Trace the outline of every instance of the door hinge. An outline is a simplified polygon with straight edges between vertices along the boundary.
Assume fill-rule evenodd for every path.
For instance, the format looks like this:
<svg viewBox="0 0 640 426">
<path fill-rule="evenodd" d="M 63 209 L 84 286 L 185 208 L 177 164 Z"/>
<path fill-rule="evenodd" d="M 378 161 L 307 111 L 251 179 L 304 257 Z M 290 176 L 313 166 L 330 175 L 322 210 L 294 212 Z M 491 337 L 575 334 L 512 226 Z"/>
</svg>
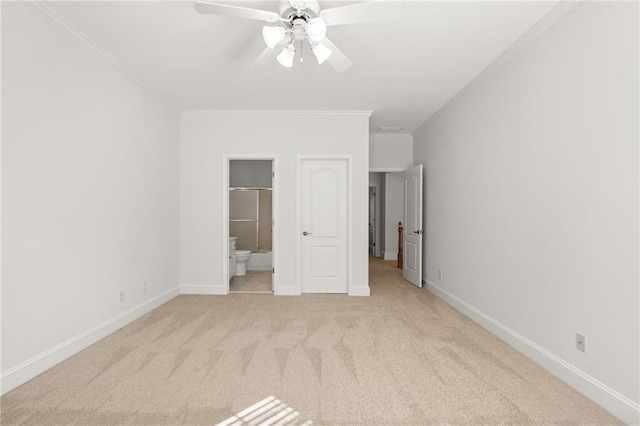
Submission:
<svg viewBox="0 0 640 426">
<path fill-rule="evenodd" d="M 275 268 L 272 268 L 272 272 L 274 275 L 275 271 Z"/>
<path fill-rule="evenodd" d="M 272 171 L 272 177 L 275 177 L 275 173 L 276 172 Z"/>
</svg>

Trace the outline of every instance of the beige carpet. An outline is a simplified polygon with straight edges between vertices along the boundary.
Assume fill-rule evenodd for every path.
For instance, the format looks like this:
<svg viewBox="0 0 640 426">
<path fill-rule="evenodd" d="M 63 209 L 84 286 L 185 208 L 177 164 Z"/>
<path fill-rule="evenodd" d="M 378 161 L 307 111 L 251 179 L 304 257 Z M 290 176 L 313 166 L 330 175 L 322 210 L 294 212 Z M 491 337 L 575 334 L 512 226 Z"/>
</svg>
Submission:
<svg viewBox="0 0 640 426">
<path fill-rule="evenodd" d="M 227 296 L 180 296 L 38 377 L 2 397 L 2 424 L 62 425 L 189 424 L 313 424 L 317 425 L 536 424 L 620 424 L 616 419 L 566 385 L 425 290 L 418 289 L 403 281 L 393 263 L 374 260 L 371 264 L 371 298 L 340 295 L 308 295 L 300 297 L 277 297 L 265 294 L 234 294 Z"/>
</svg>

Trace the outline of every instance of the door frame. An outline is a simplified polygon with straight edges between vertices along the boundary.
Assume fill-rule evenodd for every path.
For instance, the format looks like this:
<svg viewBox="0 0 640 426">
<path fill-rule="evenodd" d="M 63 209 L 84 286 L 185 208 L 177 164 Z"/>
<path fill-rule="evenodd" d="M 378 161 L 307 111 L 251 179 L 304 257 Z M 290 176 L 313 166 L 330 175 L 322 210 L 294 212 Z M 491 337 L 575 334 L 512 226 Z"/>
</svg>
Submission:
<svg viewBox="0 0 640 426">
<path fill-rule="evenodd" d="M 374 244 L 372 256 L 377 257 L 378 250 L 379 230 L 378 226 L 379 214 L 378 187 L 378 183 L 369 183 L 369 204 L 371 203 L 371 189 L 373 188 L 373 214 L 374 218 L 373 223 L 373 235 L 372 239 Z M 369 206 L 369 212 L 371 212 L 372 206 L 370 204 Z"/>
<path fill-rule="evenodd" d="M 222 290 L 222 294 L 229 294 L 229 269 L 228 265 L 229 251 L 229 173 L 231 160 L 271 160 L 273 173 L 272 186 L 272 285 L 273 292 L 275 295 L 278 284 L 277 250 L 279 246 L 278 241 L 278 206 L 279 189 L 278 180 L 279 173 L 278 166 L 278 154 L 223 154 L 222 163 L 222 220 L 221 224 L 222 230 Z"/>
<path fill-rule="evenodd" d="M 353 198 L 352 194 L 353 182 L 353 159 L 351 154 L 298 154 L 296 157 L 296 284 L 298 293 L 302 295 L 301 246 L 302 248 L 301 203 L 301 178 L 302 162 L 309 160 L 345 160 L 347 168 L 347 294 L 351 294 L 354 285 L 353 274 L 354 267 L 353 262 L 353 228 Z"/>
</svg>

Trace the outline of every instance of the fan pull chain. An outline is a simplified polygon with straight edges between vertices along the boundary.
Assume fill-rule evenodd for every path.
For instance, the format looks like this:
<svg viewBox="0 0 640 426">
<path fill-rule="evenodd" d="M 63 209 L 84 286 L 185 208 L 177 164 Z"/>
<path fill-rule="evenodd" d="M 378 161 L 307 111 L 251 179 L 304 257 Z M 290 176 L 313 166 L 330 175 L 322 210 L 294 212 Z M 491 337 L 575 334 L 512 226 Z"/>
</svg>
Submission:
<svg viewBox="0 0 640 426">
<path fill-rule="evenodd" d="M 303 58 L 303 43 L 301 39 L 300 42 L 300 62 L 302 63 L 304 61 Z"/>
</svg>

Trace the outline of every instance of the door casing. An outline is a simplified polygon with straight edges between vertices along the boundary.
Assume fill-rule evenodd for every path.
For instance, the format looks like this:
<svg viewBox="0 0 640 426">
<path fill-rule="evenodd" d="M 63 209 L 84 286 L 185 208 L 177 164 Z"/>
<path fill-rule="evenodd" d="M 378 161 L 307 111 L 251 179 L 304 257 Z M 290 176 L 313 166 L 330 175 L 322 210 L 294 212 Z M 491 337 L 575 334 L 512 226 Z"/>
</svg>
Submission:
<svg viewBox="0 0 640 426">
<path fill-rule="evenodd" d="M 229 170 L 231 160 L 272 160 L 272 169 L 274 174 L 272 182 L 272 252 L 272 288 L 275 294 L 278 287 L 278 259 L 277 255 L 278 247 L 278 201 L 279 195 L 278 174 L 278 156 L 275 154 L 224 154 L 222 161 L 222 237 L 222 285 L 223 289 L 222 294 L 229 294 L 229 269 L 228 265 L 229 251 Z"/>
<path fill-rule="evenodd" d="M 378 239 L 378 184 L 369 184 L 369 225 L 370 243 L 369 252 L 371 256 L 377 257 L 378 248 L 377 250 L 379 237 Z"/>
</svg>

